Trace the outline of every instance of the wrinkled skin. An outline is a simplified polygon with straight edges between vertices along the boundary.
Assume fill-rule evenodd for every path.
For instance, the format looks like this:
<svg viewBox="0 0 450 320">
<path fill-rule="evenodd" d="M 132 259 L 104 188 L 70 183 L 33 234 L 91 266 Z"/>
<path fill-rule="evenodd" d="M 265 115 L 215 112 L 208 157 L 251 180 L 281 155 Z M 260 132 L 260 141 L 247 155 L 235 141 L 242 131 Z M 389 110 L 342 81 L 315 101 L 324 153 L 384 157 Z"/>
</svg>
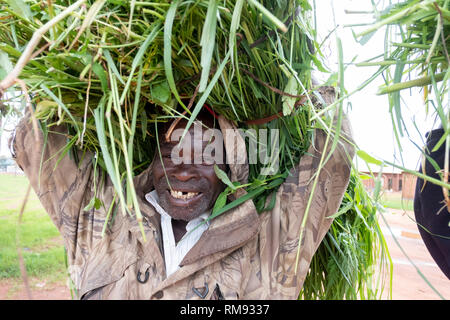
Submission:
<svg viewBox="0 0 450 320">
<path fill-rule="evenodd" d="M 188 132 L 191 138 L 191 164 L 182 163 L 177 164 L 171 159 L 172 149 L 179 143 L 170 141 L 165 141 L 164 134 L 160 136 L 160 147 L 161 157 L 157 151 L 153 165 L 153 183 L 159 198 L 159 203 L 164 210 L 173 218 L 172 223 L 176 241 L 179 241 L 186 231 L 185 226 L 191 220 L 199 216 L 206 211 L 212 208 L 218 196 L 224 189 L 224 185 L 214 172 L 214 162 L 208 163 L 194 164 L 194 126 L 191 126 Z M 197 194 L 186 199 L 174 197 L 173 191 L 182 192 L 183 197 L 191 193 Z M 174 129 L 185 129 L 187 121 L 181 120 Z M 202 141 L 202 153 L 209 142 L 207 141 Z M 220 169 L 225 170 L 225 164 L 217 164 Z M 210 128 L 210 123 L 204 123 Z M 206 130 L 202 127 L 202 133 Z"/>
</svg>

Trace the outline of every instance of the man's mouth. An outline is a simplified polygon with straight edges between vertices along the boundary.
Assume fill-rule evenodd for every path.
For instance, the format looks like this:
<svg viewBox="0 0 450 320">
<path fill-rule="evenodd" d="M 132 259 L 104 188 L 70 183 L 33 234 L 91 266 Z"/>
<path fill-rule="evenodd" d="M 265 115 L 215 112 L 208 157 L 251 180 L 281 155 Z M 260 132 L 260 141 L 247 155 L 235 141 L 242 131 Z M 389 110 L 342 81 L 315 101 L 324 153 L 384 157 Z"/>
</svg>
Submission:
<svg viewBox="0 0 450 320">
<path fill-rule="evenodd" d="M 187 200 L 191 199 L 201 194 L 200 192 L 187 192 L 176 190 L 171 190 L 173 189 L 169 190 L 170 193 L 173 198 Z"/>
</svg>

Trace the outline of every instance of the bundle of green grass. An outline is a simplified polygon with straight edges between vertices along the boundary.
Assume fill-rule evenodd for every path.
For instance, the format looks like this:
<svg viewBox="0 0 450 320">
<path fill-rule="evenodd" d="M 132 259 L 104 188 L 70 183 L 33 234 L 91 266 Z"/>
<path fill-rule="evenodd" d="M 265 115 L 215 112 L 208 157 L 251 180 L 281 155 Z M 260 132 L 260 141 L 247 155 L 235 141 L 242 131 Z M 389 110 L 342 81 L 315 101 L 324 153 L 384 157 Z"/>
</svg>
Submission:
<svg viewBox="0 0 450 320">
<path fill-rule="evenodd" d="M 316 124 L 310 119 L 318 107 L 311 77 L 312 69 L 324 70 L 320 60 L 320 52 L 311 23 L 312 8 L 307 0 L 234 0 L 220 2 L 216 0 L 132 1 L 111 0 L 79 1 L 10 0 L 3 3 L 0 15 L 0 93 L 17 83 L 31 97 L 35 115 L 45 135 L 55 124 L 65 124 L 69 131 L 69 142 L 60 157 L 74 148 L 96 152 L 98 164 L 109 174 L 117 192 L 123 211 L 134 212 L 139 222 L 141 217 L 132 178 L 148 166 L 156 149 L 156 123 L 186 116 L 190 126 L 204 105 L 244 128 L 268 128 L 280 130 L 280 169 L 275 175 L 261 176 L 258 165 L 251 165 L 247 198 L 252 198 L 260 212 L 271 208 L 268 200 L 308 148 L 312 131 Z M 374 235 L 375 231 L 358 225 L 361 243 L 353 242 L 355 248 L 367 242 L 366 234 Z M 372 250 L 352 250 L 361 259 L 373 261 Z M 312 288 L 305 297 L 326 298 L 326 295 Z M 341 286 L 355 288 L 354 282 L 338 277 Z M 361 273 L 357 265 L 344 272 Z M 309 276 L 324 280 L 322 271 Z M 354 201 L 346 207 L 345 213 L 350 214 Z M 338 263 L 333 252 L 328 263 Z M 223 204 L 216 215 L 230 207 Z M 369 209 L 366 213 L 370 217 L 374 213 Z M 371 225 L 377 229 L 376 221 Z"/>
<path fill-rule="evenodd" d="M 282 154 L 280 166 L 284 172 L 295 164 L 308 147 L 311 105 L 309 97 L 313 64 L 321 68 L 313 32 L 309 25 L 311 9 L 307 1 L 284 0 L 259 2 L 238 0 L 221 3 L 217 1 L 162 1 L 152 2 L 99 0 L 94 2 L 79 1 L 74 4 L 65 18 L 51 25 L 38 44 L 32 60 L 23 67 L 20 77 L 35 97 L 36 115 L 42 122 L 56 120 L 70 126 L 73 144 L 83 148 L 101 152 L 101 165 L 115 178 L 117 186 L 122 173 L 127 172 L 128 178 L 142 170 L 152 157 L 148 141 L 155 136 L 153 122 L 183 115 L 193 121 L 205 103 L 216 112 L 244 127 L 249 127 L 246 121 L 264 118 L 282 113 L 283 117 L 259 126 L 282 129 L 281 150 Z M 72 4 L 68 1 L 10 1 L 4 6 L 1 28 L 1 51 L 15 64 L 32 37 L 42 26 L 64 12 Z M 113 143 L 124 156 L 116 159 L 108 138 L 108 134 L 117 138 Z M 105 145 L 100 143 L 104 131 Z M 259 169 L 252 170 L 255 179 Z"/>
<path fill-rule="evenodd" d="M 258 189 L 251 194 L 259 211 L 265 210 L 266 199 L 280 184 L 308 147 L 312 124 L 309 117 L 315 107 L 311 101 L 312 94 L 311 72 L 314 66 L 323 69 L 318 58 L 320 54 L 310 24 L 311 7 L 307 1 L 287 0 L 258 2 L 238 0 L 221 3 L 215 0 L 201 1 L 163 1 L 153 2 L 104 0 L 71 2 L 67 1 L 19 1 L 7 1 L 3 6 L 0 38 L 2 54 L 13 65 L 20 65 L 31 43 L 35 45 L 20 74 L 28 92 L 33 92 L 36 116 L 47 129 L 54 123 L 65 123 L 71 133 L 69 146 L 93 151 L 99 154 L 99 164 L 107 171 L 119 193 L 123 210 L 133 205 L 141 219 L 131 179 L 148 165 L 156 148 L 154 122 L 183 116 L 189 119 L 188 128 L 205 104 L 217 113 L 245 128 L 254 127 L 280 129 L 280 171 L 270 176 L 260 176 L 260 164 L 250 165 L 250 179 Z M 126 177 L 129 205 L 125 206 L 121 183 L 122 177 Z M 265 119 L 275 115 L 274 120 L 252 125 L 252 120 Z M 43 35 L 34 42 L 35 35 Z"/>
</svg>

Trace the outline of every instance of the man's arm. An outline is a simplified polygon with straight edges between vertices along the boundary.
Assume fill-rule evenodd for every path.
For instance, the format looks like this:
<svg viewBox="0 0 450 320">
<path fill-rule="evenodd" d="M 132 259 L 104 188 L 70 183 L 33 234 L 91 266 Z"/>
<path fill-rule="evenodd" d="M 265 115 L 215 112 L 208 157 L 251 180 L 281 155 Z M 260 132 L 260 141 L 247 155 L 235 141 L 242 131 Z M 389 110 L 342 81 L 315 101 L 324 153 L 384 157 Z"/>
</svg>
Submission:
<svg viewBox="0 0 450 320">
<path fill-rule="evenodd" d="M 271 297 L 283 299 L 296 299 L 306 277 L 313 256 L 330 227 L 333 220 L 328 217 L 337 212 L 349 182 L 351 163 L 354 151 L 350 144 L 342 140 L 321 170 L 313 193 L 312 191 L 314 182 L 326 141 L 326 134 L 320 130 L 316 130 L 313 137 L 313 142 L 308 151 L 301 159 L 298 165 L 277 192 L 277 199 L 274 209 L 262 216 L 262 224 L 260 244 L 261 261 L 270 282 Z M 351 129 L 345 117 L 342 128 L 343 135 L 351 141 Z M 332 141 L 331 136 L 325 156 L 328 157 Z M 312 192 L 312 199 L 308 212 L 305 212 Z M 298 252 L 300 232 L 302 235 L 302 243 Z"/>
<path fill-rule="evenodd" d="M 93 187 L 91 158 L 88 154 L 78 166 L 68 153 L 61 158 L 61 153 L 68 141 L 66 128 L 62 126 L 56 126 L 49 129 L 47 141 L 44 145 L 44 136 L 40 130 L 37 139 L 28 113 L 21 120 L 16 128 L 15 136 L 11 142 L 16 162 L 23 170 L 46 211 L 63 236 L 69 259 L 70 264 L 80 251 L 84 256 L 89 252 L 92 244 L 93 216 L 94 212 L 84 212 L 83 210 L 93 195 Z"/>
</svg>

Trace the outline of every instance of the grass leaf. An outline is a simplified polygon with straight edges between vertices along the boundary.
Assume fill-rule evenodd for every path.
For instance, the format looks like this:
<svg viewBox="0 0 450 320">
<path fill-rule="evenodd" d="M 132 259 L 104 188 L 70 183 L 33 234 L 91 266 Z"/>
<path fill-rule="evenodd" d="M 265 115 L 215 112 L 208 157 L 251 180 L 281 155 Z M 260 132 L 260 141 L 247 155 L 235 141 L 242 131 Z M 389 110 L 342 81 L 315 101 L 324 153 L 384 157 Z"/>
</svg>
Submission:
<svg viewBox="0 0 450 320">
<path fill-rule="evenodd" d="M 237 188 L 229 179 L 226 173 L 222 170 L 215 164 L 214 165 L 214 170 L 218 178 L 232 190 L 234 191 L 238 189 Z"/>
<path fill-rule="evenodd" d="M 32 13 L 28 5 L 22 0 L 7 0 L 7 2 L 13 11 L 22 17 L 30 21 L 32 20 Z"/>
<path fill-rule="evenodd" d="M 359 157 L 363 160 L 368 163 L 374 164 L 380 166 L 384 165 L 383 164 L 383 162 L 373 157 L 366 152 L 362 150 L 357 150 L 357 152 L 356 152 L 358 156 Z"/>
<path fill-rule="evenodd" d="M 282 97 L 283 107 L 283 115 L 286 116 L 290 115 L 294 110 L 295 103 L 297 99 L 297 98 L 292 97 L 288 96 L 284 96 Z M 291 76 L 289 79 L 284 91 L 285 92 L 292 95 L 297 95 L 298 91 L 298 85 L 296 80 L 294 76 Z"/>
<path fill-rule="evenodd" d="M 203 92 L 206 88 L 208 78 L 210 72 L 213 53 L 215 42 L 217 20 L 218 8 L 218 0 L 209 0 L 208 8 L 202 32 L 202 38 L 201 36 L 200 46 L 202 47 L 201 58 L 201 63 L 202 69 L 199 87 L 199 93 Z"/>
<path fill-rule="evenodd" d="M 181 105 L 184 105 L 181 100 L 176 86 L 172 66 L 172 30 L 176 12 L 179 4 L 180 0 L 174 0 L 171 4 L 168 11 L 167 10 L 164 26 L 164 48 L 163 53 L 165 74 L 170 88 L 175 97 Z"/>
</svg>

